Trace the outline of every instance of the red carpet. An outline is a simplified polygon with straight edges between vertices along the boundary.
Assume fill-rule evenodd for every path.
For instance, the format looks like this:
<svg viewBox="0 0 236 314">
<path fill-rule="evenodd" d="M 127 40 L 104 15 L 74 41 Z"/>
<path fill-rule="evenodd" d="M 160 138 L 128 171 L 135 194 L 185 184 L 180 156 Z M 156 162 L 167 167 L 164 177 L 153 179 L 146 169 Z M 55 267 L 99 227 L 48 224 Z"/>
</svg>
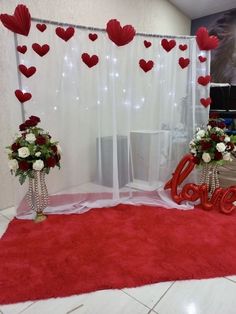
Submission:
<svg viewBox="0 0 236 314">
<path fill-rule="evenodd" d="M 131 287 L 164 281 L 183 279 L 216 277 L 236 274 L 236 212 L 229 216 L 215 212 L 206 212 L 201 210 L 185 211 L 165 209 L 156 207 L 119 205 L 113 208 L 95 209 L 81 215 L 52 215 L 44 222 L 36 225 L 33 221 L 13 220 L 5 234 L 0 242 L 0 304 L 10 303 L 54 297 L 61 297 L 104 289 Z"/>
</svg>

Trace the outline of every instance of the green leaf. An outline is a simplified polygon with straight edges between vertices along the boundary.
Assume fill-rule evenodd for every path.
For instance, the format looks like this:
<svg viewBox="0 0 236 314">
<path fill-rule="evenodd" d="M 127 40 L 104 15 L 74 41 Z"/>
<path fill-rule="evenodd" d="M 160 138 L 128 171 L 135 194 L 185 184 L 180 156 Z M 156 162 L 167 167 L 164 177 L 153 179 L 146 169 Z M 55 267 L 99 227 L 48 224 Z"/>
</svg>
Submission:
<svg viewBox="0 0 236 314">
<path fill-rule="evenodd" d="M 19 177 L 19 181 L 22 186 L 25 181 L 26 179 L 26 176 L 24 175 L 20 175 Z"/>
</svg>

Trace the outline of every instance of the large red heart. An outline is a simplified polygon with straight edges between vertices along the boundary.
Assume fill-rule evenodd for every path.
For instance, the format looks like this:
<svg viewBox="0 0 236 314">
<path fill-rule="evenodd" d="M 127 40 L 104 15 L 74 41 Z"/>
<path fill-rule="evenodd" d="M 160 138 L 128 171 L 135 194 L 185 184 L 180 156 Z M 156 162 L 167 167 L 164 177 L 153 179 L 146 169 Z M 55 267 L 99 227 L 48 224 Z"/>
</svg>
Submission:
<svg viewBox="0 0 236 314">
<path fill-rule="evenodd" d="M 204 62 L 208 59 L 206 57 L 200 56 L 198 58 L 200 62 Z"/>
<path fill-rule="evenodd" d="M 188 48 L 187 44 L 182 45 L 181 43 L 179 46 L 180 51 L 181 50 L 184 51 Z"/>
<path fill-rule="evenodd" d="M 150 71 L 153 67 L 154 66 L 154 62 L 151 60 L 150 59 L 147 63 L 144 59 L 141 59 L 139 62 L 139 64 L 143 71 L 146 72 Z"/>
<path fill-rule="evenodd" d="M 161 44 L 164 49 L 168 52 L 172 50 L 176 45 L 176 41 L 174 40 L 169 40 L 169 41 L 166 39 L 162 39 Z"/>
<path fill-rule="evenodd" d="M 208 98 L 202 98 L 201 97 L 200 102 L 205 108 L 208 107 L 211 103 L 212 101 L 210 97 Z"/>
<path fill-rule="evenodd" d="M 18 67 L 21 73 L 27 77 L 28 78 L 32 76 L 34 73 L 35 75 L 36 69 L 37 68 L 33 66 L 28 68 L 24 65 L 22 64 L 21 63 Z"/>
<path fill-rule="evenodd" d="M 49 45 L 46 44 L 42 45 L 42 46 L 37 43 L 33 43 L 35 44 L 32 44 L 32 48 L 38 55 L 42 57 L 47 54 L 50 49 Z"/>
<path fill-rule="evenodd" d="M 23 45 L 24 46 L 17 46 L 17 51 L 23 54 L 25 54 L 25 53 L 27 50 L 27 46 Z"/>
<path fill-rule="evenodd" d="M 20 102 L 22 103 L 27 101 L 31 99 L 32 96 L 31 93 L 24 93 L 20 90 L 16 90 L 15 93 L 15 95 Z"/>
<path fill-rule="evenodd" d="M 67 42 L 74 34 L 75 31 L 73 27 L 68 27 L 66 30 L 61 27 L 57 27 L 55 31 L 58 37 L 59 37 L 65 41 Z"/>
<path fill-rule="evenodd" d="M 31 17 L 28 9 L 25 5 L 19 4 L 16 8 L 14 12 L 14 15 L 2 14 L 0 15 L 0 19 L 4 26 L 15 33 L 17 33 L 23 35 L 28 36 L 30 30 L 31 24 Z"/>
<path fill-rule="evenodd" d="M 197 30 L 196 35 L 196 40 L 200 50 L 211 50 L 217 48 L 219 43 L 219 40 L 217 36 L 209 36 L 208 31 L 205 27 L 201 27 Z"/>
<path fill-rule="evenodd" d="M 123 46 L 127 44 L 132 41 L 136 33 L 136 32 L 132 25 L 126 25 L 123 27 L 121 26 L 119 21 L 115 19 L 111 19 L 107 24 L 106 30 L 109 38 L 112 41 L 118 46 Z"/>
<path fill-rule="evenodd" d="M 147 49 L 148 48 L 153 44 L 151 42 L 144 40 L 144 45 Z"/>
<path fill-rule="evenodd" d="M 94 33 L 95 34 L 90 33 L 89 35 L 89 39 L 92 41 L 95 41 L 98 37 L 98 35 Z"/>
<path fill-rule="evenodd" d="M 47 27 L 46 24 L 37 24 L 36 26 L 39 31 L 44 32 L 45 31 Z"/>
<path fill-rule="evenodd" d="M 99 61 L 99 59 L 97 55 L 93 55 L 90 57 L 91 56 L 87 53 L 83 53 L 81 57 L 84 63 L 90 68 L 96 65 Z"/>
<path fill-rule="evenodd" d="M 204 86 L 206 86 L 211 80 L 211 76 L 209 75 L 205 76 L 206 77 L 202 76 L 198 77 L 198 83 Z"/>
<path fill-rule="evenodd" d="M 185 58 L 181 57 L 180 59 L 179 57 L 179 64 L 181 67 L 183 69 L 189 65 L 190 61 L 190 59 L 189 58 Z"/>
</svg>

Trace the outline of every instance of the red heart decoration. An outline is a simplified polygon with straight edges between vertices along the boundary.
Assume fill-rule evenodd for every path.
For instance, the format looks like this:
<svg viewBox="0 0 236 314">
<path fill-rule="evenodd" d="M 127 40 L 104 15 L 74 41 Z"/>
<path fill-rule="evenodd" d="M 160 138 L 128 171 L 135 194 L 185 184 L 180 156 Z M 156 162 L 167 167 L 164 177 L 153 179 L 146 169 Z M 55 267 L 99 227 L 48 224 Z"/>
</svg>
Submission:
<svg viewBox="0 0 236 314">
<path fill-rule="evenodd" d="M 204 62 L 208 59 L 206 57 L 200 56 L 198 58 L 200 62 Z"/>
<path fill-rule="evenodd" d="M 67 42 L 74 34 L 75 31 L 73 27 L 68 27 L 66 30 L 61 27 L 57 27 L 55 31 L 58 37 L 59 37 L 65 41 Z"/>
<path fill-rule="evenodd" d="M 37 68 L 33 66 L 28 68 L 24 65 L 22 64 L 21 63 L 18 67 L 21 73 L 27 77 L 28 78 L 32 76 L 34 73 L 35 75 L 36 69 Z"/>
<path fill-rule="evenodd" d="M 24 93 L 20 90 L 16 90 L 15 93 L 15 95 L 20 102 L 22 103 L 27 101 L 31 99 L 32 96 L 31 93 Z"/>
<path fill-rule="evenodd" d="M 150 59 L 147 63 L 144 59 L 141 59 L 139 62 L 139 64 L 143 71 L 146 72 L 150 71 L 153 67 L 154 66 L 154 62 L 151 60 Z"/>
<path fill-rule="evenodd" d="M 181 43 L 179 46 L 179 49 L 183 51 L 187 50 L 188 47 L 187 44 L 182 45 Z"/>
<path fill-rule="evenodd" d="M 89 35 L 89 39 L 92 41 L 94 41 L 99 37 L 97 36 L 99 35 L 95 34 L 90 33 Z"/>
<path fill-rule="evenodd" d="M 0 15 L 0 19 L 4 26 L 8 29 L 16 33 L 23 35 L 28 36 L 30 30 L 31 24 L 31 17 L 28 9 L 25 5 L 19 4 L 16 8 L 14 12 L 14 15 L 2 14 Z"/>
<path fill-rule="evenodd" d="M 24 46 L 17 46 L 17 51 L 23 54 L 25 54 L 25 53 L 27 50 L 27 46 L 23 45 Z"/>
<path fill-rule="evenodd" d="M 181 57 L 180 59 L 179 57 L 179 64 L 181 67 L 183 69 L 189 65 L 190 61 L 190 59 L 189 58 L 185 58 Z"/>
<path fill-rule="evenodd" d="M 97 55 L 93 55 L 90 57 L 91 56 L 87 53 L 83 53 L 81 57 L 84 63 L 90 68 L 96 65 L 99 61 L 99 59 Z"/>
<path fill-rule="evenodd" d="M 45 31 L 47 27 L 46 24 L 37 24 L 36 26 L 39 31 L 44 32 Z"/>
<path fill-rule="evenodd" d="M 198 83 L 204 86 L 205 86 L 211 81 L 211 77 L 212 76 L 208 75 L 204 77 L 202 76 L 198 77 Z"/>
<path fill-rule="evenodd" d="M 176 41 L 175 40 L 171 40 L 169 41 L 166 39 L 162 39 L 161 44 L 164 49 L 168 52 L 172 50 L 176 45 Z"/>
<path fill-rule="evenodd" d="M 121 26 L 119 21 L 115 19 L 111 19 L 107 24 L 106 30 L 109 38 L 112 41 L 118 46 L 123 46 L 127 44 L 132 41 L 136 33 L 136 32 L 132 25 L 126 25 L 123 27 Z"/>
<path fill-rule="evenodd" d="M 205 108 L 208 107 L 211 103 L 212 101 L 210 97 L 208 98 L 202 98 L 201 97 L 200 102 Z"/>
<path fill-rule="evenodd" d="M 144 45 L 147 49 L 148 48 L 153 44 L 151 42 L 144 40 Z"/>
<path fill-rule="evenodd" d="M 200 50 L 211 50 L 217 48 L 219 43 L 219 40 L 217 36 L 209 36 L 208 31 L 205 27 L 201 27 L 197 30 L 196 35 L 196 40 Z"/>
<path fill-rule="evenodd" d="M 37 43 L 33 43 L 35 44 L 32 44 L 32 48 L 38 55 L 42 57 L 47 54 L 50 49 L 49 45 L 46 44 L 42 45 L 42 46 Z"/>
</svg>

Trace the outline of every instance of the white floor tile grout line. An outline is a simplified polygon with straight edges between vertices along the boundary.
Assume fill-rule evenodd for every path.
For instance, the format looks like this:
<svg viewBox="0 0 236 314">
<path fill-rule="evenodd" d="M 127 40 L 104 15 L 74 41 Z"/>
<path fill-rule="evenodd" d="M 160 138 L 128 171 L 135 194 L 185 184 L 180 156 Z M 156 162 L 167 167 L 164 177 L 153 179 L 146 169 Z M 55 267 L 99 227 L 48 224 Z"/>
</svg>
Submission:
<svg viewBox="0 0 236 314">
<path fill-rule="evenodd" d="M 24 312 L 25 311 L 34 304 L 38 302 L 39 301 L 34 301 L 36 302 L 33 302 L 30 304 L 28 306 L 18 313 L 16 314 L 20 314 Z"/>
<path fill-rule="evenodd" d="M 228 280 L 228 281 L 232 281 L 231 282 L 236 284 L 236 278 L 235 280 L 225 277 L 221 277 Z"/>
<path fill-rule="evenodd" d="M 84 304 L 80 304 L 80 305 L 66 312 L 66 314 L 69 314 L 80 308 L 84 306 Z"/>
<path fill-rule="evenodd" d="M 152 309 L 145 304 L 133 296 L 126 292 L 121 289 L 120 291 L 121 291 L 125 294 L 130 297 L 134 300 L 146 307 L 149 311 L 150 310 Z"/>
</svg>

